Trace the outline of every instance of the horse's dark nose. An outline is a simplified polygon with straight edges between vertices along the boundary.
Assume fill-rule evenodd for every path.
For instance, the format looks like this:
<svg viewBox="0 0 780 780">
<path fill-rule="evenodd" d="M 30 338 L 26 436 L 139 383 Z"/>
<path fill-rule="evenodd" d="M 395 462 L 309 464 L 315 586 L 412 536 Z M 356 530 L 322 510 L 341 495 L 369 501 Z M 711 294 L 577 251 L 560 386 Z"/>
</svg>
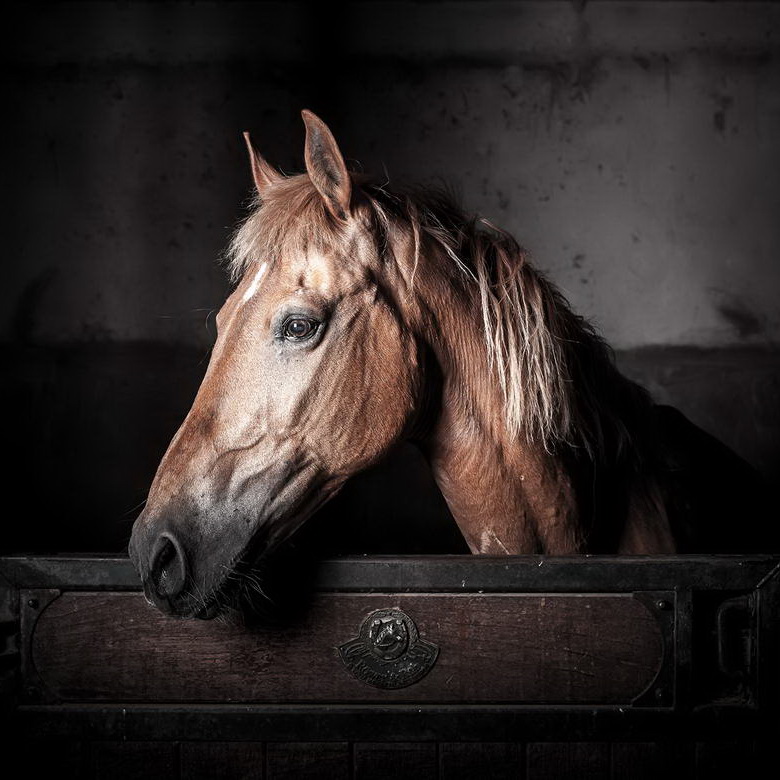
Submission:
<svg viewBox="0 0 780 780">
<path fill-rule="evenodd" d="M 168 604 L 183 592 L 187 577 L 186 561 L 183 549 L 176 537 L 171 532 L 167 531 L 160 534 L 152 545 L 148 580 L 145 584 L 148 593 L 159 607 Z"/>
</svg>

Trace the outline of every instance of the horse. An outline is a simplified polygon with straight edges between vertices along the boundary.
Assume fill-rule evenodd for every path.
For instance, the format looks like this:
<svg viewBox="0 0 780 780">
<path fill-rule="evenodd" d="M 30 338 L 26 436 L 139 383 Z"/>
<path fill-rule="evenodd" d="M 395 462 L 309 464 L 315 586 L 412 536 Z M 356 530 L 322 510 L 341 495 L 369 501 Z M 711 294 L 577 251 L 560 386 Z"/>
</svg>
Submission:
<svg viewBox="0 0 780 780">
<path fill-rule="evenodd" d="M 466 215 L 448 195 L 433 190 L 398 192 L 349 171 L 331 130 L 313 113 L 303 110 L 305 173 L 284 176 L 262 157 L 244 132 L 256 194 L 250 212 L 233 236 L 226 256 L 234 287 L 217 316 L 218 333 L 197 398 L 160 462 L 144 509 L 135 521 L 128 549 L 149 602 L 171 615 L 208 618 L 223 611 L 236 582 L 273 553 L 352 477 L 379 462 L 401 441 L 419 446 L 471 552 L 484 555 L 661 554 L 728 551 L 757 544 L 747 530 L 763 488 L 755 472 L 735 454 L 671 408 L 656 406 L 645 390 L 618 372 L 610 347 L 533 264 L 514 238 L 487 220 Z"/>
</svg>

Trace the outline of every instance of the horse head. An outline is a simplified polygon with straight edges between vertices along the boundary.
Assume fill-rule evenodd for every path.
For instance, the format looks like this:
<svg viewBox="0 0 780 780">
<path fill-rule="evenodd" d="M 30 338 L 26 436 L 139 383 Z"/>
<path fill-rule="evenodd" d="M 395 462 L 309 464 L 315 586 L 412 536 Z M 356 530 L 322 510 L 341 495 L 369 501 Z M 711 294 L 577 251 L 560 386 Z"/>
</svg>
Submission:
<svg viewBox="0 0 780 780">
<path fill-rule="evenodd" d="M 399 283 L 384 258 L 371 210 L 365 207 L 329 128 L 313 114 L 304 110 L 306 174 L 283 177 L 260 156 L 246 136 L 258 204 L 233 239 L 232 264 L 238 282 L 217 316 L 218 334 L 204 378 L 192 406 L 159 465 L 145 508 L 134 524 L 129 553 L 141 577 L 147 599 L 169 614 L 207 617 L 215 613 L 238 572 L 278 546 L 353 475 L 375 463 L 413 427 L 421 390 L 419 345 L 401 313 L 395 293 Z"/>
</svg>

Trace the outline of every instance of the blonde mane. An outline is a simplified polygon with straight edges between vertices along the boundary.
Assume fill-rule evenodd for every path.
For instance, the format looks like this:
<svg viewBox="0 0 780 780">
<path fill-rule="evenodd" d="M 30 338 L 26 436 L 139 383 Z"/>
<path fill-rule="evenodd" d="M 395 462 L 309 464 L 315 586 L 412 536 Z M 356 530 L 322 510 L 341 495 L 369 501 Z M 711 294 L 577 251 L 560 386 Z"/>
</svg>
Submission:
<svg viewBox="0 0 780 780">
<path fill-rule="evenodd" d="M 564 445 L 585 453 L 591 460 L 612 460 L 629 455 L 632 461 L 642 457 L 631 445 L 639 439 L 635 430 L 647 416 L 649 399 L 644 391 L 618 373 L 609 348 L 584 319 L 573 313 L 562 293 L 528 262 L 528 257 L 513 237 L 483 219 L 466 216 L 446 194 L 431 191 L 397 194 L 365 181 L 358 191 L 361 205 L 369 209 L 382 256 L 392 256 L 392 234 L 399 229 L 411 237 L 414 247 L 414 268 L 425 261 L 426 250 L 432 245 L 449 256 L 479 301 L 490 372 L 494 373 L 504 398 L 504 419 L 508 435 L 539 443 L 552 452 Z M 234 233 L 226 257 L 231 278 L 239 279 L 250 265 L 261 260 L 269 262 L 311 249 L 337 249 L 347 244 L 343 226 L 333 218 L 306 174 L 280 180 L 262 203 L 256 201 L 252 212 Z"/>
</svg>

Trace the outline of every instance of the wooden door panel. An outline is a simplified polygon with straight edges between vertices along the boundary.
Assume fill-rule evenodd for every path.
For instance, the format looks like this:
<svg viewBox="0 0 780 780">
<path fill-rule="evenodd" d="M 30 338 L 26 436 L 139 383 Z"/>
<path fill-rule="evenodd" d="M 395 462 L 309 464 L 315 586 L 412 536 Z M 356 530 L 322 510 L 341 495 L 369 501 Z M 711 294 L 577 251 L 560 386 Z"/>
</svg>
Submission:
<svg viewBox="0 0 780 780">
<path fill-rule="evenodd" d="M 218 622 L 169 619 L 149 608 L 139 593 L 69 592 L 54 599 L 39 615 L 31 637 L 31 660 L 39 681 L 50 697 L 63 701 L 219 702 L 425 702 L 630 703 L 651 684 L 660 670 L 664 654 L 661 629 L 650 609 L 629 594 L 327 594 L 317 597 L 301 622 L 283 629 L 250 629 Z M 354 677 L 341 660 L 337 648 L 356 636 L 363 621 L 374 609 L 398 608 L 414 619 L 421 638 L 438 646 L 439 655 L 431 671 L 418 682 L 397 690 L 380 690 Z"/>
</svg>

